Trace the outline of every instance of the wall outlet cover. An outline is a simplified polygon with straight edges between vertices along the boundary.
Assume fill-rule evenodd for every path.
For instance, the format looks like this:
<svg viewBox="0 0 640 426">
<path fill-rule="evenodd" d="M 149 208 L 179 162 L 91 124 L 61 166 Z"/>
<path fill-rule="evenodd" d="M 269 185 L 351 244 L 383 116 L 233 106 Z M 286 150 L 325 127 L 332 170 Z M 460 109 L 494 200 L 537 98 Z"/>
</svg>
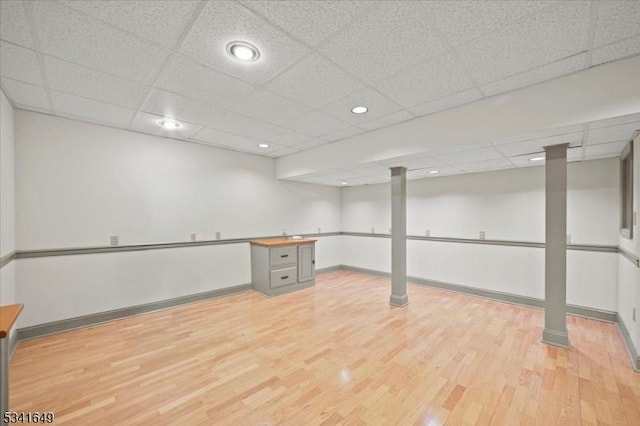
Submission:
<svg viewBox="0 0 640 426">
<path fill-rule="evenodd" d="M 485 231 L 480 231 L 479 235 L 479 239 L 484 240 L 485 240 L 485 236 L 486 237 Z"/>
<path fill-rule="evenodd" d="M 111 236 L 110 237 L 110 245 L 115 246 L 119 245 L 119 236 L 117 235 L 113 235 Z"/>
<path fill-rule="evenodd" d="M 215 238 L 218 240 L 222 239 L 221 238 L 221 232 L 216 232 L 215 234 Z"/>
</svg>

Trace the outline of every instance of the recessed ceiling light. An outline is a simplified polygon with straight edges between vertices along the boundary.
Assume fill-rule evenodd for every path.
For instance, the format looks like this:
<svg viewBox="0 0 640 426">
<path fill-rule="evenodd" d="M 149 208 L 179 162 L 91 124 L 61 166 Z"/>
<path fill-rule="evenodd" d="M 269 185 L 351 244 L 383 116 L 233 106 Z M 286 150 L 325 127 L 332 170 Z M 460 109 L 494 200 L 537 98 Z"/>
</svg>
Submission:
<svg viewBox="0 0 640 426">
<path fill-rule="evenodd" d="M 259 59 L 260 53 L 257 47 L 249 43 L 241 41 L 233 41 L 226 45 L 226 50 L 229 55 L 235 59 L 244 62 L 253 62 Z"/>
<path fill-rule="evenodd" d="M 545 160 L 545 157 L 532 157 L 534 158 L 530 158 L 529 161 L 534 161 L 532 162 L 539 161 Z"/>
<path fill-rule="evenodd" d="M 427 172 L 430 174 L 435 174 L 439 173 L 439 170 L 431 170 Z"/>
<path fill-rule="evenodd" d="M 170 130 L 174 130 L 179 128 L 183 126 L 179 122 L 169 119 L 163 119 L 159 121 L 159 124 L 166 129 Z"/>
<path fill-rule="evenodd" d="M 352 108 L 351 112 L 355 114 L 362 114 L 367 112 L 368 110 L 368 108 L 364 106 L 357 106 L 353 108 Z"/>
<path fill-rule="evenodd" d="M 270 146 L 270 145 L 265 143 L 262 143 L 258 144 L 258 147 L 261 148 L 269 148 Z"/>
<path fill-rule="evenodd" d="M 342 181 L 341 184 L 344 185 L 348 185 L 348 182 L 346 181 Z"/>
</svg>

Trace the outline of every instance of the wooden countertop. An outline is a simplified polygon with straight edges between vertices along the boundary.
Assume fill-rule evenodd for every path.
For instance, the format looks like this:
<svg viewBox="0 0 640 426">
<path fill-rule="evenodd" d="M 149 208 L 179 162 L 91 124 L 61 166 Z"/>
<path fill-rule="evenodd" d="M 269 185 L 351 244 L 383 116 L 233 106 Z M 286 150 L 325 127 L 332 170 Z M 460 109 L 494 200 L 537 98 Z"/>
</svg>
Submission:
<svg viewBox="0 0 640 426">
<path fill-rule="evenodd" d="M 251 239 L 250 244 L 267 247 L 275 247 L 308 243 L 313 243 L 317 241 L 316 239 L 310 239 L 306 238 L 298 239 L 289 239 L 281 238 L 279 239 L 274 239 L 252 240 Z"/>
<path fill-rule="evenodd" d="M 16 321 L 23 308 L 23 304 L 16 304 L 12 305 L 0 306 L 0 339 L 5 338 Z"/>
</svg>

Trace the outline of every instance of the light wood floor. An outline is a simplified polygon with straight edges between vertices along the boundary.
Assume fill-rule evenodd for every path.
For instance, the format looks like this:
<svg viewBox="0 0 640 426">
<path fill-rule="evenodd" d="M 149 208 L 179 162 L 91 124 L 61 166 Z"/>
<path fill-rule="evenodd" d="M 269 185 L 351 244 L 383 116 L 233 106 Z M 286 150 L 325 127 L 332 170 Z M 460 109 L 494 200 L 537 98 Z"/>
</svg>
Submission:
<svg viewBox="0 0 640 426">
<path fill-rule="evenodd" d="M 634 373 L 615 325 L 573 317 L 569 317 L 570 351 L 540 344 L 543 311 L 412 285 L 408 286 L 410 303 L 405 309 L 389 307 L 389 280 L 345 271 L 319 274 L 316 287 L 268 299 L 252 292 L 217 299 L 21 343 L 11 365 L 11 411 L 54 411 L 57 424 L 99 425 L 320 424 L 499 424 L 573 424 L 640 425 L 640 374 Z"/>
</svg>

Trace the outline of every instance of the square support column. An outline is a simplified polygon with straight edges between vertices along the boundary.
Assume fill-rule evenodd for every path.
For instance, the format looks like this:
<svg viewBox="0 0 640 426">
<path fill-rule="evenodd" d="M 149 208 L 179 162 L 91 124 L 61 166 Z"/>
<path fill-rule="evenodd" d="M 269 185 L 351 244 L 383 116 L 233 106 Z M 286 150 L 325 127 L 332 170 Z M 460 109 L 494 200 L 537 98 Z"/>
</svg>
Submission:
<svg viewBox="0 0 640 426">
<path fill-rule="evenodd" d="M 569 344 L 566 321 L 566 241 L 567 219 L 567 153 L 568 143 L 545 147 L 546 157 L 545 174 L 546 178 L 545 189 L 546 187 L 545 224 L 546 231 L 545 248 L 545 326 L 541 342 L 567 348 Z"/>
<path fill-rule="evenodd" d="M 408 298 L 406 290 L 406 169 L 405 167 L 394 167 L 390 169 L 391 171 L 391 196 L 392 218 L 392 254 L 391 277 L 391 287 L 390 305 L 401 307 L 408 305 Z"/>
</svg>

